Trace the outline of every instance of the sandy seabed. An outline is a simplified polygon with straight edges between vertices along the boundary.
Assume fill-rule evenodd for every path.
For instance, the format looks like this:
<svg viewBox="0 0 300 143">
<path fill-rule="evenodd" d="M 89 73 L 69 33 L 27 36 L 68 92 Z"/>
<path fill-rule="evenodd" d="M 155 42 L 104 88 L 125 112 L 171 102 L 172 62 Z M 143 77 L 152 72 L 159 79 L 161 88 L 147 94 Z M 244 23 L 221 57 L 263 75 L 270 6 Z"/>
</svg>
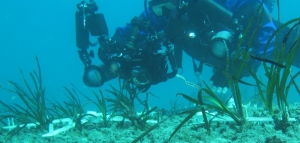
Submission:
<svg viewBox="0 0 300 143">
<path fill-rule="evenodd" d="M 143 143 L 217 143 L 300 143 L 300 102 L 292 105 L 290 109 L 292 118 L 296 118 L 296 121 L 290 122 L 291 124 L 285 133 L 280 130 L 275 130 L 273 121 L 267 122 L 248 122 L 242 127 L 237 125 L 233 122 L 212 122 L 211 127 L 211 135 L 208 135 L 204 126 L 200 124 L 195 125 L 195 121 L 193 120 L 188 121 L 173 137 L 169 142 L 168 140 L 172 132 L 187 115 L 175 115 L 170 117 L 164 116 L 166 120 L 163 122 L 155 129 L 143 138 L 140 142 Z M 84 125 L 84 128 L 81 133 L 79 130 L 73 129 L 63 134 L 55 135 L 57 136 L 43 138 L 42 135 L 47 133 L 47 131 L 38 128 L 24 129 L 7 142 L 12 143 L 130 143 L 136 138 L 144 132 L 130 125 L 130 123 L 123 125 L 121 128 L 116 121 L 105 128 L 101 123 L 88 123 Z M 249 112 L 250 115 L 258 117 L 267 116 L 268 112 L 262 108 L 256 108 L 252 107 Z M 4 142 L 8 132 L 2 129 L 0 133 L 0 143 Z"/>
</svg>

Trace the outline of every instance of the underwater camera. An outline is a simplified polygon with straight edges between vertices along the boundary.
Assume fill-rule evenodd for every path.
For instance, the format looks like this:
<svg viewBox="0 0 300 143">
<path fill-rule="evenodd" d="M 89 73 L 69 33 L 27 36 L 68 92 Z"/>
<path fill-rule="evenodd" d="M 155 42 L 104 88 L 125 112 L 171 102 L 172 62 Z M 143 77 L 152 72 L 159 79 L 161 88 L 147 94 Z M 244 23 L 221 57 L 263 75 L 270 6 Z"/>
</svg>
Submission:
<svg viewBox="0 0 300 143">
<path fill-rule="evenodd" d="M 102 86 L 105 82 L 109 81 L 119 76 L 122 79 L 127 82 L 136 86 L 139 90 L 140 91 L 144 91 L 148 90 L 151 85 L 157 81 L 160 76 L 154 77 L 151 76 L 152 70 L 153 67 L 149 68 L 144 64 L 140 64 L 133 66 L 131 61 L 127 61 L 124 63 L 111 63 L 108 65 L 101 64 L 100 66 L 92 65 L 85 68 L 84 73 L 83 80 L 86 85 L 92 87 L 98 87 Z M 160 74 L 164 75 L 165 71 L 163 70 L 158 70 L 158 74 Z"/>
<path fill-rule="evenodd" d="M 121 78 L 137 87 L 139 91 L 144 92 L 148 90 L 151 86 L 151 85 L 160 82 L 163 78 L 160 76 L 164 76 L 166 71 L 162 70 L 158 71 L 161 75 L 157 75 L 157 77 L 153 77 L 151 73 L 154 72 L 149 68 L 145 68 L 141 66 L 136 66 L 132 67 L 127 65 L 123 65 L 123 70 L 128 68 L 128 72 L 122 72 L 121 77 Z M 104 65 L 98 66 L 91 65 L 85 69 L 85 72 L 83 78 L 84 83 L 88 86 L 93 87 L 99 87 L 103 85 L 106 82 L 117 77 L 117 72 L 113 71 L 108 67 Z"/>
</svg>

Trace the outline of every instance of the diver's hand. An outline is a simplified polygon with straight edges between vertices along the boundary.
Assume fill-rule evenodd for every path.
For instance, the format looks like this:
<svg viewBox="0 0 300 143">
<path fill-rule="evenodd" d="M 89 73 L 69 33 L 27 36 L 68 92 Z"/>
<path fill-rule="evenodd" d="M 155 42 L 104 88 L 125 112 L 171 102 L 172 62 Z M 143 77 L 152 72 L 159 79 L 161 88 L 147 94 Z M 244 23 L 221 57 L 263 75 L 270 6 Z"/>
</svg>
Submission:
<svg viewBox="0 0 300 143">
<path fill-rule="evenodd" d="M 216 93 L 220 93 L 225 94 L 229 91 L 228 88 L 229 87 L 228 82 L 225 75 L 220 71 L 216 71 L 210 79 L 210 80 L 209 84 L 211 89 Z"/>
<path fill-rule="evenodd" d="M 212 91 L 218 94 L 227 94 L 229 90 L 229 88 L 228 87 L 224 87 L 216 86 L 214 85 L 213 81 L 210 80 L 209 83 L 210 87 Z"/>
</svg>

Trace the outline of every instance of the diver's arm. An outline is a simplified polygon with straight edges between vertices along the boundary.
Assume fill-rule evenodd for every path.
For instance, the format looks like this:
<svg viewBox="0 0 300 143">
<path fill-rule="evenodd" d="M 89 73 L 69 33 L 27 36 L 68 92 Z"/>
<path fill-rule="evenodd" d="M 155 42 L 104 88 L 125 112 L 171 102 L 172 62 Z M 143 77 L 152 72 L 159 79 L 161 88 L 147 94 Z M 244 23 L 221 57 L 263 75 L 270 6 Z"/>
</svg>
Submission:
<svg viewBox="0 0 300 143">
<path fill-rule="evenodd" d="M 275 24 L 271 21 L 259 28 L 257 36 L 256 41 L 253 45 L 253 50 L 252 54 L 263 57 L 264 55 L 265 54 L 266 56 L 267 57 L 271 56 L 272 53 L 274 49 L 275 37 L 272 39 L 270 39 L 272 34 L 276 31 L 277 28 L 276 28 Z M 269 45 L 267 45 L 269 39 L 270 41 Z M 265 53 L 264 52 L 265 48 L 267 48 Z M 267 46 L 269 47 L 266 47 Z"/>
<path fill-rule="evenodd" d="M 259 1 L 242 0 L 231 5 L 226 5 L 231 11 L 235 11 L 234 15 L 242 26 L 244 31 L 244 36 L 243 34 L 244 39 L 243 43 L 240 48 L 243 52 L 246 48 L 251 48 L 247 52 L 253 56 L 262 57 L 268 58 L 273 52 L 274 48 L 275 38 L 270 39 L 271 35 L 278 29 L 273 21 L 269 11 L 266 6 Z M 251 66 L 251 67 L 255 72 L 260 65 L 260 61 L 254 59 L 250 59 L 247 65 Z M 247 76 L 250 74 L 245 71 L 241 76 Z M 234 55 L 235 51 L 230 55 Z M 269 39 L 270 41 L 268 45 Z"/>
<path fill-rule="evenodd" d="M 272 20 L 269 16 L 268 10 L 265 10 L 266 13 L 263 14 L 263 17 L 261 23 L 257 23 L 261 25 L 259 28 L 256 22 L 259 21 L 260 16 L 259 12 L 256 17 L 254 19 L 252 25 L 250 25 L 250 30 L 244 35 L 246 40 L 245 39 L 244 43 L 241 48 L 241 51 L 244 51 L 246 49 L 246 45 L 250 44 L 251 48 L 250 46 L 249 54 L 256 56 L 263 57 L 264 53 L 264 50 L 267 45 L 268 41 L 273 33 L 276 29 L 276 27 Z M 233 5 L 225 5 L 225 7 L 232 11 L 236 12 L 233 14 L 236 18 L 243 17 L 245 18 L 239 21 L 241 22 L 244 31 L 250 22 L 251 24 L 251 19 L 255 14 L 257 11 L 256 6 L 260 6 L 260 3 L 253 3 L 253 1 L 246 0 L 242 0 L 235 4 L 231 3 Z M 226 77 L 220 70 L 215 70 L 214 74 L 211 78 L 210 80 L 212 81 L 214 86 L 219 87 L 222 91 L 222 88 L 228 86 L 227 84 Z M 260 61 L 258 61 L 254 59 L 249 59 L 248 63 L 247 61 L 247 66 L 255 71 L 257 70 L 260 65 Z M 274 47 L 274 39 L 272 39 L 269 44 L 265 54 L 268 56 L 272 54 Z M 237 69 L 238 69 L 240 64 L 243 60 L 239 60 L 234 64 L 238 67 L 231 67 L 230 70 L 232 74 L 236 68 Z M 247 69 L 244 69 L 241 74 L 241 77 L 250 75 Z M 253 41 L 251 44 L 251 36 L 255 33 L 254 37 L 255 36 Z M 231 54 L 230 52 L 232 58 L 235 54 L 234 55 L 235 51 L 234 50 Z M 239 5 L 240 9 L 234 9 L 232 8 L 237 8 Z M 243 4 L 248 4 L 246 5 L 241 5 Z M 263 8 L 265 8 L 264 5 Z"/>
<path fill-rule="evenodd" d="M 256 28 L 251 31 L 253 34 L 257 29 L 257 33 L 254 35 L 256 36 L 253 43 L 248 43 L 251 44 L 251 51 L 248 53 L 254 56 L 265 58 L 270 58 L 272 55 L 274 50 L 274 46 L 276 37 L 270 39 L 272 34 L 277 30 L 276 24 L 273 21 L 271 17 L 268 9 L 263 5 L 262 7 L 264 12 L 261 23 L 258 23 L 262 26 L 258 27 L 257 28 L 256 25 L 254 25 Z M 256 71 L 260 65 L 260 61 L 254 59 L 250 59 L 249 64 L 254 71 Z M 257 14 L 260 15 L 260 13 Z"/>
</svg>

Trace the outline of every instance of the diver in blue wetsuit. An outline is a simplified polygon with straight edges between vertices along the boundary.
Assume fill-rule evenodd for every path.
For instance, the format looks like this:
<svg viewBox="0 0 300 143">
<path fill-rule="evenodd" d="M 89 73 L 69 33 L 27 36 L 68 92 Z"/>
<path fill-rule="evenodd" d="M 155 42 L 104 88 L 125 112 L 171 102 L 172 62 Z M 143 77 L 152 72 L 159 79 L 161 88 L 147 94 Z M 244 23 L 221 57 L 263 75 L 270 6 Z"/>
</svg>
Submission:
<svg viewBox="0 0 300 143">
<path fill-rule="evenodd" d="M 109 38 L 105 21 L 103 15 L 95 12 L 97 7 L 92 0 L 90 6 L 83 1 L 78 7 L 76 14 L 77 46 L 79 49 L 79 55 L 85 66 L 84 81 L 87 86 L 100 86 L 105 82 L 118 76 L 125 80 L 137 86 L 139 90 L 146 91 L 150 86 L 164 81 L 175 76 L 177 72 L 177 68 L 182 68 L 181 63 L 183 50 L 194 59 L 200 61 L 201 65 L 207 63 L 219 69 L 224 69 L 226 65 L 225 58 L 233 54 L 240 38 L 251 17 L 256 14 L 256 9 L 260 6 L 261 0 L 156 0 L 152 0 L 139 17 L 134 17 L 130 23 L 124 27 L 119 27 L 112 38 Z M 261 7 L 265 12 L 262 19 L 262 25 L 259 29 L 254 44 L 251 49 L 252 54 L 258 56 L 263 54 L 263 49 L 269 37 L 276 28 L 268 14 L 268 8 L 264 5 Z M 90 58 L 94 55 L 86 49 L 93 44 L 89 42 L 89 32 L 93 36 L 99 36 L 98 41 L 100 45 L 98 52 L 98 56 L 104 65 L 98 66 L 93 65 Z M 227 86 L 227 82 L 222 70 L 215 70 L 214 74 L 211 78 L 214 86 L 222 88 Z M 259 66 L 259 62 L 250 61 L 250 66 L 255 69 Z M 195 72 L 201 72 L 201 66 L 195 66 Z M 249 29 L 252 34 L 256 27 L 255 25 Z M 272 42 L 267 54 L 272 52 Z M 169 71 L 169 64 L 171 68 Z"/>
</svg>

